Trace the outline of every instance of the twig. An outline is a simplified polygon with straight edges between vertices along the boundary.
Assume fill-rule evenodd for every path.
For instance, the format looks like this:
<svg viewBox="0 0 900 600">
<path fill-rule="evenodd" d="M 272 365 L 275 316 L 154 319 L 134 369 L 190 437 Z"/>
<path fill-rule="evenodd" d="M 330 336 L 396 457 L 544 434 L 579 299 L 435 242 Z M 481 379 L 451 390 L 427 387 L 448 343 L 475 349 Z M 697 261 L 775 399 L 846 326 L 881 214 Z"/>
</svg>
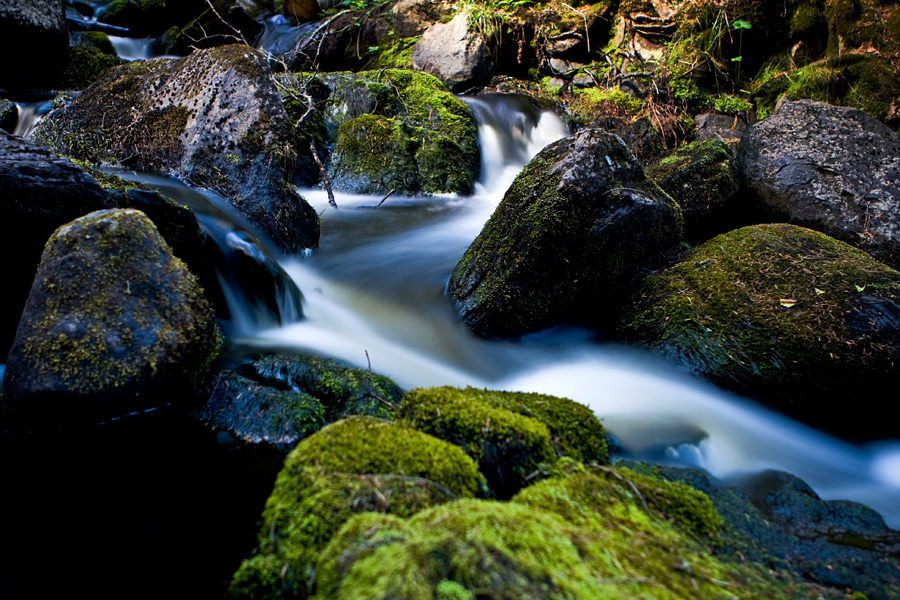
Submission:
<svg viewBox="0 0 900 600">
<path fill-rule="evenodd" d="M 307 134 L 304 130 L 300 129 L 301 132 L 308 137 L 310 145 L 310 150 L 320 172 L 321 178 L 327 194 L 329 204 L 336 209 L 338 208 L 335 199 L 332 187 L 325 168 L 318 154 L 314 139 L 311 135 Z"/>
<path fill-rule="evenodd" d="M 246 46 L 251 47 L 251 46 L 244 37 L 242 32 L 226 21 L 218 12 L 213 5 L 212 0 L 206 0 L 207 4 L 219 20 L 226 25 L 236 33 Z"/>
<path fill-rule="evenodd" d="M 651 517 L 655 516 L 650 510 L 648 505 L 643 496 L 633 482 L 626 479 L 613 469 L 596 464 L 595 468 L 610 474 L 629 485 L 638 497 L 644 509 Z"/>
</svg>

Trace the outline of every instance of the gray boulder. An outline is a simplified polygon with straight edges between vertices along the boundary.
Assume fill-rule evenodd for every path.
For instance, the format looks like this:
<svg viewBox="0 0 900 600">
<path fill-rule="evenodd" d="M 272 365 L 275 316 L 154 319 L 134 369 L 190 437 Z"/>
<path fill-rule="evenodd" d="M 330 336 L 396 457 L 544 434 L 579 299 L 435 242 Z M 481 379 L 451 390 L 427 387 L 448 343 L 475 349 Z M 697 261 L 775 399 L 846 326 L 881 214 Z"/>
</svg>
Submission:
<svg viewBox="0 0 900 600">
<path fill-rule="evenodd" d="M 428 28 L 413 48 L 411 55 L 412 65 L 415 70 L 429 73 L 440 79 L 453 93 L 461 93 L 474 86 L 486 84 L 491 77 L 494 65 L 487 45 L 483 37 L 473 26 L 473 18 L 469 11 L 464 10 L 459 13 L 448 23 L 437 23 Z"/>
<path fill-rule="evenodd" d="M 491 338 L 517 336 L 564 322 L 586 322 L 602 326 L 639 270 L 682 239 L 682 217 L 677 204 L 644 175 L 642 167 L 618 137 L 600 130 L 584 130 L 544 148 L 517 177 L 493 215 L 453 271 L 447 291 L 468 326 L 478 335 Z"/>
<path fill-rule="evenodd" d="M 763 211 L 765 220 L 782 220 L 820 231 L 864 250 L 895 268 L 900 267 L 900 137 L 881 122 L 859 110 L 810 101 L 784 101 L 772 115 L 750 127 L 742 138 L 736 159 L 744 185 Z"/>
<path fill-rule="evenodd" d="M 162 388 L 174 389 L 194 381 L 218 353 L 219 337 L 214 315 L 196 280 L 179 259 L 175 258 L 151 221 L 138 210 L 103 210 L 86 215 L 58 229 L 47 244 L 10 353 L 3 383 L 10 405 L 25 404 L 33 410 L 43 405 L 40 401 L 26 402 L 29 397 L 54 399 L 65 415 L 70 411 L 90 412 L 88 405 L 95 402 L 103 413 L 120 400 L 125 407 L 138 395 Z M 71 402 L 76 397 L 87 402 Z"/>
<path fill-rule="evenodd" d="M 319 230 L 317 214 L 300 196 L 288 189 L 295 155 L 293 132 L 267 63 L 263 55 L 244 46 L 233 45 L 198 51 L 183 59 L 134 62 L 112 70 L 73 102 L 47 116 L 40 126 L 36 137 L 62 154 L 92 162 L 115 161 L 137 169 L 160 170 L 177 176 L 196 186 L 218 191 L 286 253 L 317 245 Z"/>
</svg>

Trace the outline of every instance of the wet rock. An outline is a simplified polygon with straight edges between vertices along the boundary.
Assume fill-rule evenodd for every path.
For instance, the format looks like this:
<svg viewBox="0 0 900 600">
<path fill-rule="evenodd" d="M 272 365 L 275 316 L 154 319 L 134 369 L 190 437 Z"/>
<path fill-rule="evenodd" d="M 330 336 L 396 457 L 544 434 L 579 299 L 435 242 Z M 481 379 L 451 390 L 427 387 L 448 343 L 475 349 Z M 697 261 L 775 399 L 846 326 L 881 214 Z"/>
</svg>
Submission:
<svg viewBox="0 0 900 600">
<path fill-rule="evenodd" d="M 689 371 L 730 390 L 754 398 L 801 421 L 847 436 L 869 439 L 896 434 L 894 425 L 871 417 L 884 402 L 882 395 L 861 390 L 889 389 L 896 378 L 900 340 L 900 274 L 853 247 L 811 230 L 784 224 L 748 226 L 716 237 L 695 249 L 673 268 L 647 277 L 635 294 L 635 303 L 621 323 L 624 335 L 676 361 Z M 852 397 L 853 409 L 848 411 L 847 400 Z"/>
<path fill-rule="evenodd" d="M 263 55 L 243 46 L 233 45 L 196 52 L 183 60 L 134 62 L 111 71 L 69 105 L 50 114 L 40 125 L 36 136 L 62 154 L 93 162 L 116 161 L 137 169 L 160 170 L 177 176 L 196 186 L 212 189 L 223 195 L 283 251 L 292 252 L 317 245 L 319 231 L 317 214 L 306 202 L 284 184 L 291 179 L 293 150 L 291 126 Z"/>
<path fill-rule="evenodd" d="M 736 209 L 734 203 L 740 188 L 733 152 L 727 144 L 721 140 L 688 143 L 667 156 L 648 165 L 645 171 L 648 177 L 657 182 L 680 206 L 683 214 L 685 239 L 694 242 L 702 242 L 717 234 L 732 228 Z"/>
<path fill-rule="evenodd" d="M 749 128 L 742 139 L 737 156 L 737 163 L 744 185 L 769 219 L 778 219 L 820 231 L 864 250 L 895 268 L 900 266 L 900 153 L 900 136 L 872 117 L 858 110 L 809 101 L 784 101 L 776 112 Z"/>
<path fill-rule="evenodd" d="M 414 69 L 432 74 L 439 79 L 454 93 L 461 93 L 473 87 L 486 84 L 490 79 L 493 69 L 493 60 L 483 37 L 472 25 L 473 19 L 469 11 L 461 11 L 448 23 L 436 23 L 427 30 L 413 48 L 411 58 Z"/>
<path fill-rule="evenodd" d="M 321 402 L 308 394 L 291 390 L 283 390 L 264 385 L 243 377 L 232 371 L 223 371 L 211 383 L 212 392 L 209 399 L 197 414 L 198 418 L 215 429 L 226 431 L 243 442 L 254 444 L 264 443 L 290 447 L 308 435 L 320 429 L 325 423 L 325 412 Z"/>
<path fill-rule="evenodd" d="M 446 0 L 399 0 L 391 10 L 395 34 L 401 37 L 414 37 L 422 35 L 428 28 L 443 18 L 452 14 L 454 8 L 453 3 Z"/>
<path fill-rule="evenodd" d="M 679 206 L 644 175 L 643 169 L 617 136 L 598 130 L 585 130 L 546 147 L 520 173 L 488 222 L 453 271 L 447 290 L 467 325 L 480 336 L 495 338 L 521 335 L 564 322 L 587 322 L 601 326 L 621 300 L 625 289 L 645 265 L 680 241 L 682 230 Z"/>
<path fill-rule="evenodd" d="M 5 99 L 0 99 L 0 129 L 13 134 L 18 121 L 18 110 L 15 104 Z"/>
<path fill-rule="evenodd" d="M 93 212 L 58 229 L 45 248 L 8 360 L 3 386 L 10 403 L 30 414 L 58 408 L 53 418 L 62 421 L 67 417 L 120 412 L 139 402 L 138 394 L 146 395 L 160 389 L 176 390 L 195 381 L 218 352 L 219 340 L 214 315 L 196 280 L 180 260 L 175 257 L 150 220 L 137 210 L 109 210 Z"/>
</svg>

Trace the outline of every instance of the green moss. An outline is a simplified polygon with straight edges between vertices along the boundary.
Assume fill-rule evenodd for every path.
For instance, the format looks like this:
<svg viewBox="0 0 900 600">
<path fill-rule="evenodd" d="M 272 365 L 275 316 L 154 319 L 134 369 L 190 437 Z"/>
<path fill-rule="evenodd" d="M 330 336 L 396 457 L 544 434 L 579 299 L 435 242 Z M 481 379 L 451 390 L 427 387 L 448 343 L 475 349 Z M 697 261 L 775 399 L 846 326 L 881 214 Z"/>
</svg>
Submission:
<svg viewBox="0 0 900 600">
<path fill-rule="evenodd" d="M 576 89 L 575 95 L 594 105 L 605 103 L 611 104 L 620 108 L 630 114 L 635 115 L 641 110 L 642 102 L 640 99 L 626 93 L 618 87 L 613 87 L 601 90 L 597 88 Z"/>
<path fill-rule="evenodd" d="M 728 232 L 702 245 L 675 267 L 646 279 L 633 309 L 622 321 L 627 334 L 675 359 L 694 372 L 724 386 L 774 404 L 809 421 L 823 421 L 836 416 L 829 407 L 858 392 L 857 382 L 866 381 L 868 386 L 893 372 L 897 346 L 879 306 L 890 307 L 900 299 L 900 274 L 850 246 L 819 233 L 789 225 L 759 225 Z M 815 405 L 815 411 L 803 409 Z"/>
<path fill-rule="evenodd" d="M 536 394 L 444 387 L 414 390 L 408 393 L 398 415 L 418 429 L 461 446 L 479 464 L 481 471 L 487 475 L 490 486 L 501 497 L 509 497 L 525 484 L 525 476 L 532 475 L 544 462 L 551 462 L 561 455 L 584 461 L 608 462 L 604 428 L 588 408 L 565 398 Z"/>
<path fill-rule="evenodd" d="M 716 112 L 724 114 L 736 114 L 740 112 L 746 113 L 750 111 L 753 107 L 752 103 L 740 97 L 731 95 L 720 95 L 715 97 L 713 105 Z"/>
<path fill-rule="evenodd" d="M 412 49 L 415 44 L 420 38 L 416 37 L 408 38 L 398 38 L 391 36 L 374 49 L 369 63 L 367 64 L 366 69 L 376 69 L 380 68 L 397 69 L 412 69 L 411 55 Z"/>
<path fill-rule="evenodd" d="M 55 74 L 52 78 L 51 86 L 57 89 L 72 90 L 81 90 L 86 88 L 97 80 L 112 67 L 125 63 L 114 54 L 107 53 L 104 49 L 88 46 L 70 46 L 64 59 L 57 68 Z"/>
<path fill-rule="evenodd" d="M 815 2 L 801 4 L 795 8 L 790 20 L 790 29 L 789 31 L 791 36 L 798 36 L 809 32 L 824 23 L 823 16 Z"/>
<path fill-rule="evenodd" d="M 560 85 L 559 80 L 555 80 L 548 76 L 546 76 L 540 79 L 540 90 L 545 94 L 552 96 L 559 96 L 562 91 L 562 85 Z"/>
</svg>

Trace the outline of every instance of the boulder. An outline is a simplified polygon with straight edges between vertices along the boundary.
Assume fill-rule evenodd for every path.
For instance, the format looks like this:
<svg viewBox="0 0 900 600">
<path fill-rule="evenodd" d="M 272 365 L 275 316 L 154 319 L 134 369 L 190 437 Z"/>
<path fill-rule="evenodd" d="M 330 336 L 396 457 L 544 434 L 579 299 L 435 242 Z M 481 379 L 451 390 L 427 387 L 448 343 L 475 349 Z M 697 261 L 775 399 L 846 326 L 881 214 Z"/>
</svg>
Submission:
<svg viewBox="0 0 900 600">
<path fill-rule="evenodd" d="M 86 215 L 58 229 L 46 246 L 8 360 L 3 386 L 11 405 L 25 405 L 24 410 L 41 410 L 46 400 L 59 406 L 60 415 L 91 415 L 91 405 L 101 413 L 122 411 L 139 395 L 147 395 L 158 389 L 175 389 L 194 382 L 217 354 L 220 340 L 213 313 L 196 280 L 180 260 L 175 257 L 150 220 L 138 210 L 103 210 Z"/>
<path fill-rule="evenodd" d="M 895 268 L 900 267 L 900 137 L 879 121 L 858 110 L 809 101 L 783 101 L 775 113 L 750 127 L 742 138 L 736 158 L 743 184 L 763 212 L 765 220 L 782 220 L 816 230 L 860 248 Z"/>
<path fill-rule="evenodd" d="M 704 113 L 694 117 L 695 128 L 690 139 L 694 141 L 721 140 L 729 144 L 736 144 L 741 138 L 748 125 L 745 117 L 737 115 L 729 115 L 714 113 Z"/>
<path fill-rule="evenodd" d="M 206 241 L 192 212 L 157 193 L 126 187 L 122 180 L 108 175 L 100 174 L 113 189 L 104 188 L 82 168 L 27 140 L 0 131 L 0 212 L 0 250 L 6 256 L 16 256 L 17 260 L 7 262 L 4 268 L 6 310 L 0 325 L 0 355 L 5 357 L 13 338 L 47 239 L 61 225 L 94 211 L 111 208 L 136 208 L 142 210 L 152 219 L 163 236 L 179 257 L 186 261 L 208 289 L 215 289 L 218 284 L 206 259 Z"/>
<path fill-rule="evenodd" d="M 18 120 L 18 110 L 17 105 L 5 99 L 0 99 L 0 129 L 9 133 L 14 133 Z"/>
<path fill-rule="evenodd" d="M 452 272 L 447 290 L 466 323 L 476 334 L 491 338 L 518 336 L 564 322 L 585 322 L 601 326 L 621 300 L 628 285 L 649 262 L 681 241 L 682 227 L 679 206 L 644 175 L 643 169 L 617 136 L 598 130 L 585 130 L 548 146 L 535 157 L 516 178 L 493 215 Z"/>
<path fill-rule="evenodd" d="M 244 46 L 232 45 L 196 52 L 181 60 L 136 61 L 112 70 L 70 104 L 49 114 L 41 123 L 35 137 L 63 154 L 91 162 L 116 161 L 133 168 L 168 172 L 196 186 L 212 189 L 223 195 L 283 251 L 294 252 L 317 245 L 319 230 L 317 213 L 284 183 L 291 178 L 294 151 L 292 129 L 264 56 Z"/>
<path fill-rule="evenodd" d="M 851 437 L 895 435 L 894 423 L 872 418 L 884 406 L 884 396 L 874 390 L 892 389 L 900 359 L 900 274 L 853 247 L 814 231 L 787 224 L 769 224 L 742 228 L 716 237 L 703 244 L 670 269 L 647 277 L 635 294 L 634 304 L 622 319 L 623 335 L 675 361 L 688 371 L 735 392 L 757 399 L 799 420 Z"/>
<path fill-rule="evenodd" d="M 454 93 L 460 93 L 477 86 L 486 84 L 490 80 L 494 64 L 488 47 L 482 35 L 474 26 L 474 18 L 469 11 L 463 10 L 447 23 L 437 23 L 428 28 L 413 48 L 411 57 L 413 68 L 433 75 L 439 79 Z"/>
<path fill-rule="evenodd" d="M 398 193 L 471 193 L 479 176 L 480 160 L 476 124 L 466 104 L 448 92 L 445 86 L 431 75 L 398 69 L 354 73 L 327 73 L 318 75 L 306 82 L 304 87 L 316 97 L 317 111 L 307 126 L 309 133 L 320 140 L 317 144 L 321 157 L 326 162 L 329 179 L 335 189 L 355 193 L 372 193 L 385 194 L 392 190 Z M 298 156 L 298 182 L 310 185 L 318 181 L 319 173 L 310 154 L 308 143 Z M 298 119 L 307 111 L 304 105 L 291 100 L 287 105 L 291 116 Z M 324 154 L 327 147 L 332 147 L 331 154 Z"/>
<path fill-rule="evenodd" d="M 392 7 L 391 12 L 395 35 L 402 37 L 416 37 L 421 35 L 430 27 L 453 12 L 454 8 L 453 3 L 448 0 L 400 0 Z"/>
<path fill-rule="evenodd" d="M 714 139 L 689 143 L 648 165 L 645 170 L 648 177 L 653 180 L 680 205 L 684 220 L 684 235 L 686 240 L 693 242 L 705 241 L 714 235 L 732 229 L 735 216 L 739 213 L 735 205 L 740 186 L 732 150 L 723 140 Z"/>
<path fill-rule="evenodd" d="M 66 52 L 69 40 L 66 24 L 63 0 L 0 0 L 0 52 L 5 58 L 2 78 L 0 87 L 7 89 L 26 88 L 33 86 L 42 76 L 41 70 L 52 69 L 59 56 Z"/>
</svg>

